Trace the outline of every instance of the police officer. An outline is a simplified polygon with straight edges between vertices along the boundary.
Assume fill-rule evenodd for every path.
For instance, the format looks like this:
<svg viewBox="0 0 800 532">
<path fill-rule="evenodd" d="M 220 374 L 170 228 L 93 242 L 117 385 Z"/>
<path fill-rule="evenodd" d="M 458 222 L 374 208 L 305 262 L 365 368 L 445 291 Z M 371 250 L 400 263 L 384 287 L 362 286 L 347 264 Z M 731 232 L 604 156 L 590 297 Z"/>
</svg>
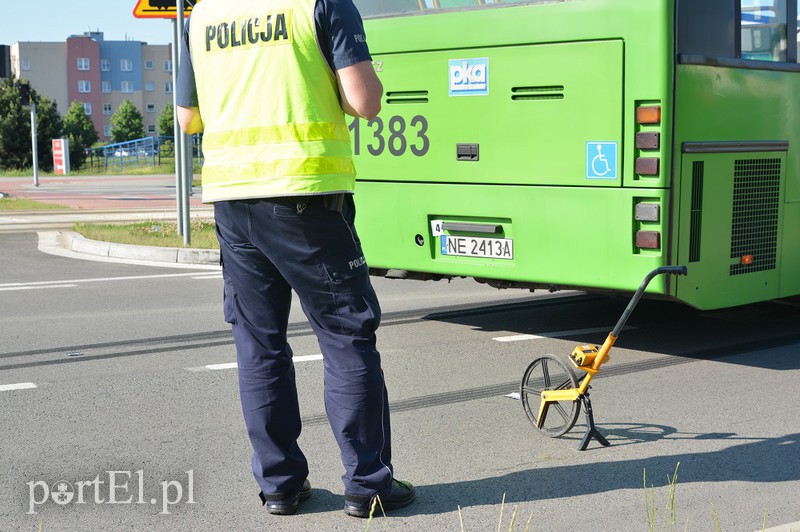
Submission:
<svg viewBox="0 0 800 532">
<path fill-rule="evenodd" d="M 178 85 L 178 118 L 184 133 L 204 132 L 203 202 L 213 202 L 223 265 L 225 319 L 231 323 L 237 351 L 240 396 L 247 429 L 253 449 L 252 470 L 261 490 L 260 498 L 272 514 L 292 514 L 311 493 L 307 461 L 297 442 L 301 427 L 292 351 L 286 339 L 292 289 L 297 293 L 323 353 L 325 406 L 344 464 L 345 513 L 366 518 L 377 495 L 386 511 L 412 503 L 416 494 L 412 484 L 393 479 L 388 401 L 375 334 L 381 313 L 354 225 L 353 193 L 355 176 L 349 133 L 344 114 L 371 119 L 379 113 L 383 88 L 372 67 L 360 15 L 350 0 L 205 0 L 195 5 L 184 38 Z"/>
</svg>

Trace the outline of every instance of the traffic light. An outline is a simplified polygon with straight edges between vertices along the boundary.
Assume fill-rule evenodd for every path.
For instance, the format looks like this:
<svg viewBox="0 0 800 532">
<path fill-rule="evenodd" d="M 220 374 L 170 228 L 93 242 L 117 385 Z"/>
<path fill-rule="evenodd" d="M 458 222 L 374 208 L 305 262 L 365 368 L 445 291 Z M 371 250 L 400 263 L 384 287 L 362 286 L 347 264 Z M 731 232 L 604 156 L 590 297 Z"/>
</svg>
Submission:
<svg viewBox="0 0 800 532">
<path fill-rule="evenodd" d="M 22 82 L 19 87 L 19 95 L 20 105 L 25 106 L 30 106 L 30 95 L 31 89 L 29 83 L 25 82 Z"/>
</svg>

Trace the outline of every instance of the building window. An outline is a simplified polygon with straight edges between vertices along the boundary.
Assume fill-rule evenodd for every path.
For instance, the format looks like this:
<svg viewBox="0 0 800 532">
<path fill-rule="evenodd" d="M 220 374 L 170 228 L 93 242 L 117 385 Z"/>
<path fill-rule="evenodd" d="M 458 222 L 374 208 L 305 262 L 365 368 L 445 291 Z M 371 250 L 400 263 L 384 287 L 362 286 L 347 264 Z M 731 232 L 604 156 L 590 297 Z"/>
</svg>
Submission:
<svg viewBox="0 0 800 532">
<path fill-rule="evenodd" d="M 169 60 L 164 63 L 164 71 L 167 72 L 172 72 L 172 62 L 173 61 Z"/>
<path fill-rule="evenodd" d="M 86 71 L 90 70 L 90 62 L 89 58 L 84 57 L 80 57 L 78 58 L 77 59 L 77 69 L 80 71 Z"/>
<path fill-rule="evenodd" d="M 111 61 L 108 59 L 101 59 L 100 65 L 101 69 L 101 71 L 106 72 L 110 72 L 111 70 Z"/>
<path fill-rule="evenodd" d="M 155 134 L 156 132 L 156 126 L 154 125 L 148 125 L 147 128 L 147 132 L 151 134 Z"/>
<path fill-rule="evenodd" d="M 148 92 L 152 92 L 155 91 L 155 82 L 146 82 L 145 86 L 145 90 Z"/>
<path fill-rule="evenodd" d="M 104 103 L 106 104 L 103 104 L 103 114 L 106 115 L 111 115 L 112 113 L 112 104 L 108 103 Z"/>
<path fill-rule="evenodd" d="M 101 92 L 104 93 L 111 93 L 111 82 L 109 81 L 101 81 Z"/>
<path fill-rule="evenodd" d="M 154 113 L 156 109 L 155 108 L 155 104 L 151 103 L 148 103 L 146 106 L 146 111 L 149 113 Z"/>
<path fill-rule="evenodd" d="M 173 89 L 173 85 L 172 81 L 167 81 L 165 84 L 165 92 L 168 93 L 172 93 Z"/>
<path fill-rule="evenodd" d="M 103 129 L 103 133 L 104 137 L 110 137 L 111 135 L 111 126 L 109 125 L 105 125 Z"/>
<path fill-rule="evenodd" d="M 90 93 L 91 91 L 91 82 L 87 80 L 79 80 L 78 87 L 78 92 L 81 93 Z"/>
<path fill-rule="evenodd" d="M 122 81 L 121 84 L 121 92 L 126 93 L 132 93 L 133 91 L 133 82 L 129 81 Z"/>
<path fill-rule="evenodd" d="M 120 65 L 121 71 L 125 71 L 124 72 L 133 70 L 133 64 L 132 60 L 128 59 L 123 59 L 120 61 Z"/>
<path fill-rule="evenodd" d="M 145 60 L 144 62 L 144 66 L 145 70 L 152 70 L 154 69 L 154 65 L 152 60 Z"/>
<path fill-rule="evenodd" d="M 83 103 L 84 109 L 86 115 L 91 115 L 92 113 L 92 107 L 91 103 Z"/>
<path fill-rule="evenodd" d="M 31 70 L 31 65 L 30 60 L 25 58 L 21 58 L 21 68 L 23 71 L 27 71 Z"/>
</svg>

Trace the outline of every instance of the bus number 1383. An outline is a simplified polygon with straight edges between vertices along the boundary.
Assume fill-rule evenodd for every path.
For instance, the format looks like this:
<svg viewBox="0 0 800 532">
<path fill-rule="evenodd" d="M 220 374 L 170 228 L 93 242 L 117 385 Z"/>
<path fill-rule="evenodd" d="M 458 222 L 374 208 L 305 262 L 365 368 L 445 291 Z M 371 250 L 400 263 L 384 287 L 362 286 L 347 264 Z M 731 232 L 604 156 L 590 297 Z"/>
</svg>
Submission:
<svg viewBox="0 0 800 532">
<path fill-rule="evenodd" d="M 428 153 L 430 146 L 430 140 L 428 136 L 428 121 L 423 115 L 416 115 L 407 123 L 405 118 L 397 114 L 386 119 L 379 116 L 366 122 L 369 132 L 365 131 L 365 136 L 371 135 L 369 139 L 365 140 L 367 152 L 375 157 L 381 155 L 387 150 L 392 156 L 402 156 L 409 150 L 414 156 L 421 157 Z M 353 136 L 353 147 L 354 155 L 361 155 L 361 120 L 355 117 L 348 126 Z"/>
</svg>

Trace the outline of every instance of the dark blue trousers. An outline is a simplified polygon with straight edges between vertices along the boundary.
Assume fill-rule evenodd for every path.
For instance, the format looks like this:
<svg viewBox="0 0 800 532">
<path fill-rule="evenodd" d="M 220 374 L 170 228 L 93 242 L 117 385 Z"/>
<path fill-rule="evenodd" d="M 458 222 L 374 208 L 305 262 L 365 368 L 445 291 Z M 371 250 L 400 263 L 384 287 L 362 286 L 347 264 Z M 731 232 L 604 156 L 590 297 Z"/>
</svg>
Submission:
<svg viewBox="0 0 800 532">
<path fill-rule="evenodd" d="M 393 478 L 388 401 L 375 334 L 380 320 L 380 307 L 369 278 L 368 270 L 354 226 L 355 211 L 351 195 L 347 195 L 341 212 L 325 208 L 322 197 L 290 198 L 227 201 L 215 203 L 215 216 L 223 263 L 225 319 L 231 323 L 237 354 L 241 403 L 252 448 L 252 471 L 264 495 L 290 494 L 298 491 L 308 474 L 307 460 L 298 445 L 301 423 L 292 353 L 286 337 L 292 290 L 296 292 L 323 354 L 325 406 L 329 422 L 339 446 L 345 472 L 342 478 L 346 493 L 369 496 L 386 488 Z"/>
</svg>

